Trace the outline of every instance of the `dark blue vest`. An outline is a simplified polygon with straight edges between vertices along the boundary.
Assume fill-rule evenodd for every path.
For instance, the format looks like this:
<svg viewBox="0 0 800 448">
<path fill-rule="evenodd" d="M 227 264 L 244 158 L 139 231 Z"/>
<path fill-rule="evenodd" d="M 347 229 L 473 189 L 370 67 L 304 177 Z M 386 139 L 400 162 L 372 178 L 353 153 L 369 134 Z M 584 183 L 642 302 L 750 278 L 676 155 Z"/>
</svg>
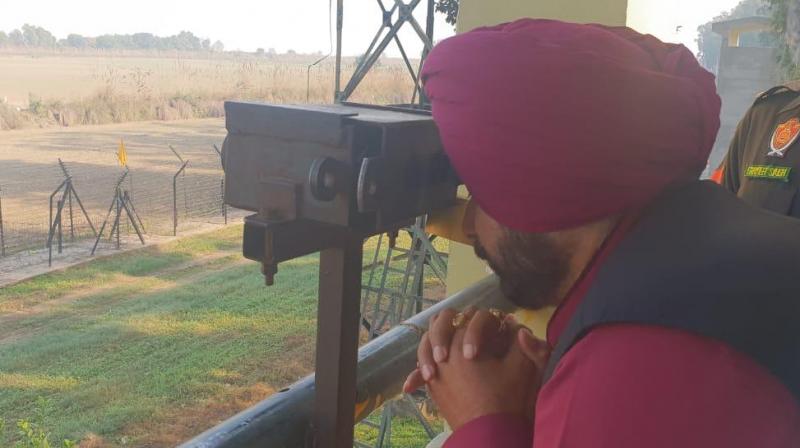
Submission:
<svg viewBox="0 0 800 448">
<path fill-rule="evenodd" d="M 666 192 L 644 211 L 642 218 L 599 268 L 596 278 L 556 345 L 545 373 L 548 380 L 565 352 L 596 326 L 619 323 L 634 323 L 679 329 L 724 342 L 755 360 L 782 381 L 800 402 L 800 221 L 749 206 L 724 189 L 710 182 L 696 182 Z"/>
</svg>

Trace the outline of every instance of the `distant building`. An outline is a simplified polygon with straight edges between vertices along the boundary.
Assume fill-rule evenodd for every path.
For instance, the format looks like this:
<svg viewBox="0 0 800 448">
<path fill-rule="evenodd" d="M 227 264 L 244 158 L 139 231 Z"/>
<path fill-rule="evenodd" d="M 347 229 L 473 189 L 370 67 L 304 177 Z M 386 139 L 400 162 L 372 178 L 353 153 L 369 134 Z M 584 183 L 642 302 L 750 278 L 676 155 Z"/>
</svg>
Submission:
<svg viewBox="0 0 800 448">
<path fill-rule="evenodd" d="M 712 169 L 719 165 L 724 157 L 737 125 L 758 94 L 777 84 L 780 80 L 774 49 L 768 37 L 771 32 L 771 20 L 766 17 L 749 17 L 712 23 L 712 30 L 723 38 L 717 74 L 717 84 L 719 93 L 722 99 L 721 126 L 718 137 L 710 158 L 710 165 Z"/>
</svg>

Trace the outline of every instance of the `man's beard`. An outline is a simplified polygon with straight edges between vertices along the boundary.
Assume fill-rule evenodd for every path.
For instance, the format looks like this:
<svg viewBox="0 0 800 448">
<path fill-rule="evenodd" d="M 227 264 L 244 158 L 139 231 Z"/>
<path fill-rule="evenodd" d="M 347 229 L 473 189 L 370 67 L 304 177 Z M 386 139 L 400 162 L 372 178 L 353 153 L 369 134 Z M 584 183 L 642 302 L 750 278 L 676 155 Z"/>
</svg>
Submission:
<svg viewBox="0 0 800 448">
<path fill-rule="evenodd" d="M 492 259 L 479 241 L 475 241 L 474 247 L 476 255 L 487 262 L 500 279 L 501 290 L 505 296 L 519 307 L 530 309 L 538 309 L 558 303 L 562 298 L 556 296 L 569 271 L 569 254 L 554 243 L 551 237 L 543 234 L 522 233 L 507 229 L 498 242 L 499 259 Z"/>
</svg>

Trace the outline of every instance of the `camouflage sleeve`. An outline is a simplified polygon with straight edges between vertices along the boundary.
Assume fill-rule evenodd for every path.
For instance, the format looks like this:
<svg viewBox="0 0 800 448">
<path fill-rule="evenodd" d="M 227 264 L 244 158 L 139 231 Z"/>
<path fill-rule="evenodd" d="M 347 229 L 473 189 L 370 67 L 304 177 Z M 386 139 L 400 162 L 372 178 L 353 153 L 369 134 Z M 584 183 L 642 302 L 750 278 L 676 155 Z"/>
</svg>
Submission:
<svg viewBox="0 0 800 448">
<path fill-rule="evenodd" d="M 742 173 L 741 161 L 742 161 L 748 140 L 754 105 L 748 111 L 739 123 L 733 138 L 730 144 L 728 152 L 723 162 L 723 169 L 722 186 L 735 194 L 738 193 L 740 185 L 740 177 Z"/>
</svg>

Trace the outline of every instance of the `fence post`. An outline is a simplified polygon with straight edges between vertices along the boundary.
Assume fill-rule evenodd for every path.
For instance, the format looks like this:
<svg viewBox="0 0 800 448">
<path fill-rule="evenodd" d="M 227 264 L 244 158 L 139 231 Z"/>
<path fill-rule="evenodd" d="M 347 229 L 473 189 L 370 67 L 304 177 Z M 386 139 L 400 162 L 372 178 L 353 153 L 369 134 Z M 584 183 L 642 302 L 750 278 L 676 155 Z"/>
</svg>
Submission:
<svg viewBox="0 0 800 448">
<path fill-rule="evenodd" d="M 58 163 L 67 181 L 65 192 L 65 197 L 61 200 L 68 199 L 69 212 L 70 228 L 71 241 L 74 241 L 74 226 L 71 193 L 72 188 L 71 175 L 61 158 L 58 158 Z M 62 222 L 59 220 L 59 253 L 62 253 Z"/>
<path fill-rule="evenodd" d="M 224 200 L 224 178 L 220 180 L 221 188 L 221 203 L 222 213 L 224 220 L 224 224 L 227 225 L 228 223 L 227 207 Z"/>
<path fill-rule="evenodd" d="M 121 247 L 120 238 L 121 225 L 120 227 L 120 219 L 122 210 L 121 209 L 121 192 L 119 186 L 116 191 L 116 214 L 117 212 L 115 227 L 116 225 L 116 248 L 118 251 Z"/>
<path fill-rule="evenodd" d="M 220 186 L 221 194 L 220 196 L 221 200 L 221 207 L 222 215 L 224 219 L 224 224 L 228 225 L 227 207 L 224 200 L 224 159 L 221 151 L 217 145 L 213 143 L 213 147 L 220 159 L 220 165 L 223 171 L 223 177 L 220 182 L 221 188 Z"/>
<path fill-rule="evenodd" d="M 48 255 L 48 266 L 52 266 L 52 244 L 55 234 L 56 226 L 60 225 L 61 213 L 63 209 L 63 198 L 58 200 L 56 217 L 53 217 L 53 199 L 62 189 L 66 187 L 69 180 L 69 178 L 65 179 L 49 197 L 49 228 L 47 241 Z M 61 253 L 61 235 L 59 232 L 59 253 Z"/>
<path fill-rule="evenodd" d="M 72 197 L 72 187 L 68 192 L 68 203 L 69 211 L 70 229 L 70 233 L 71 241 L 75 241 L 74 220 L 73 214 Z M 71 183 L 70 186 L 71 188 Z"/>
<path fill-rule="evenodd" d="M 190 161 L 186 160 L 182 165 L 178 171 L 174 174 L 173 179 L 173 236 L 177 236 L 178 217 L 177 204 L 177 178 L 184 170 Z"/>
<path fill-rule="evenodd" d="M 58 202 L 58 211 L 56 217 L 57 224 L 58 228 L 58 252 L 60 255 L 63 251 L 63 219 L 61 213 L 64 207 L 67 195 L 71 184 L 67 181 L 67 186 L 65 187 L 64 194 Z"/>
<path fill-rule="evenodd" d="M 114 188 L 114 197 L 109 207 L 105 218 L 98 232 L 96 232 L 96 239 L 91 251 L 91 255 L 95 254 L 98 245 L 102 238 L 104 230 L 107 224 L 117 202 L 117 193 L 121 185 L 129 173 L 127 166 L 126 168 L 117 182 Z M 114 230 L 112 226 L 109 238 L 110 242 L 112 239 Z M 79 199 L 76 194 L 79 204 L 84 211 L 83 207 Z M 92 228 L 94 230 L 93 225 Z"/>
<path fill-rule="evenodd" d="M 218 146 L 215 144 L 213 144 L 213 147 L 220 159 L 221 166 L 224 172 L 224 161 L 222 153 Z"/>
</svg>

